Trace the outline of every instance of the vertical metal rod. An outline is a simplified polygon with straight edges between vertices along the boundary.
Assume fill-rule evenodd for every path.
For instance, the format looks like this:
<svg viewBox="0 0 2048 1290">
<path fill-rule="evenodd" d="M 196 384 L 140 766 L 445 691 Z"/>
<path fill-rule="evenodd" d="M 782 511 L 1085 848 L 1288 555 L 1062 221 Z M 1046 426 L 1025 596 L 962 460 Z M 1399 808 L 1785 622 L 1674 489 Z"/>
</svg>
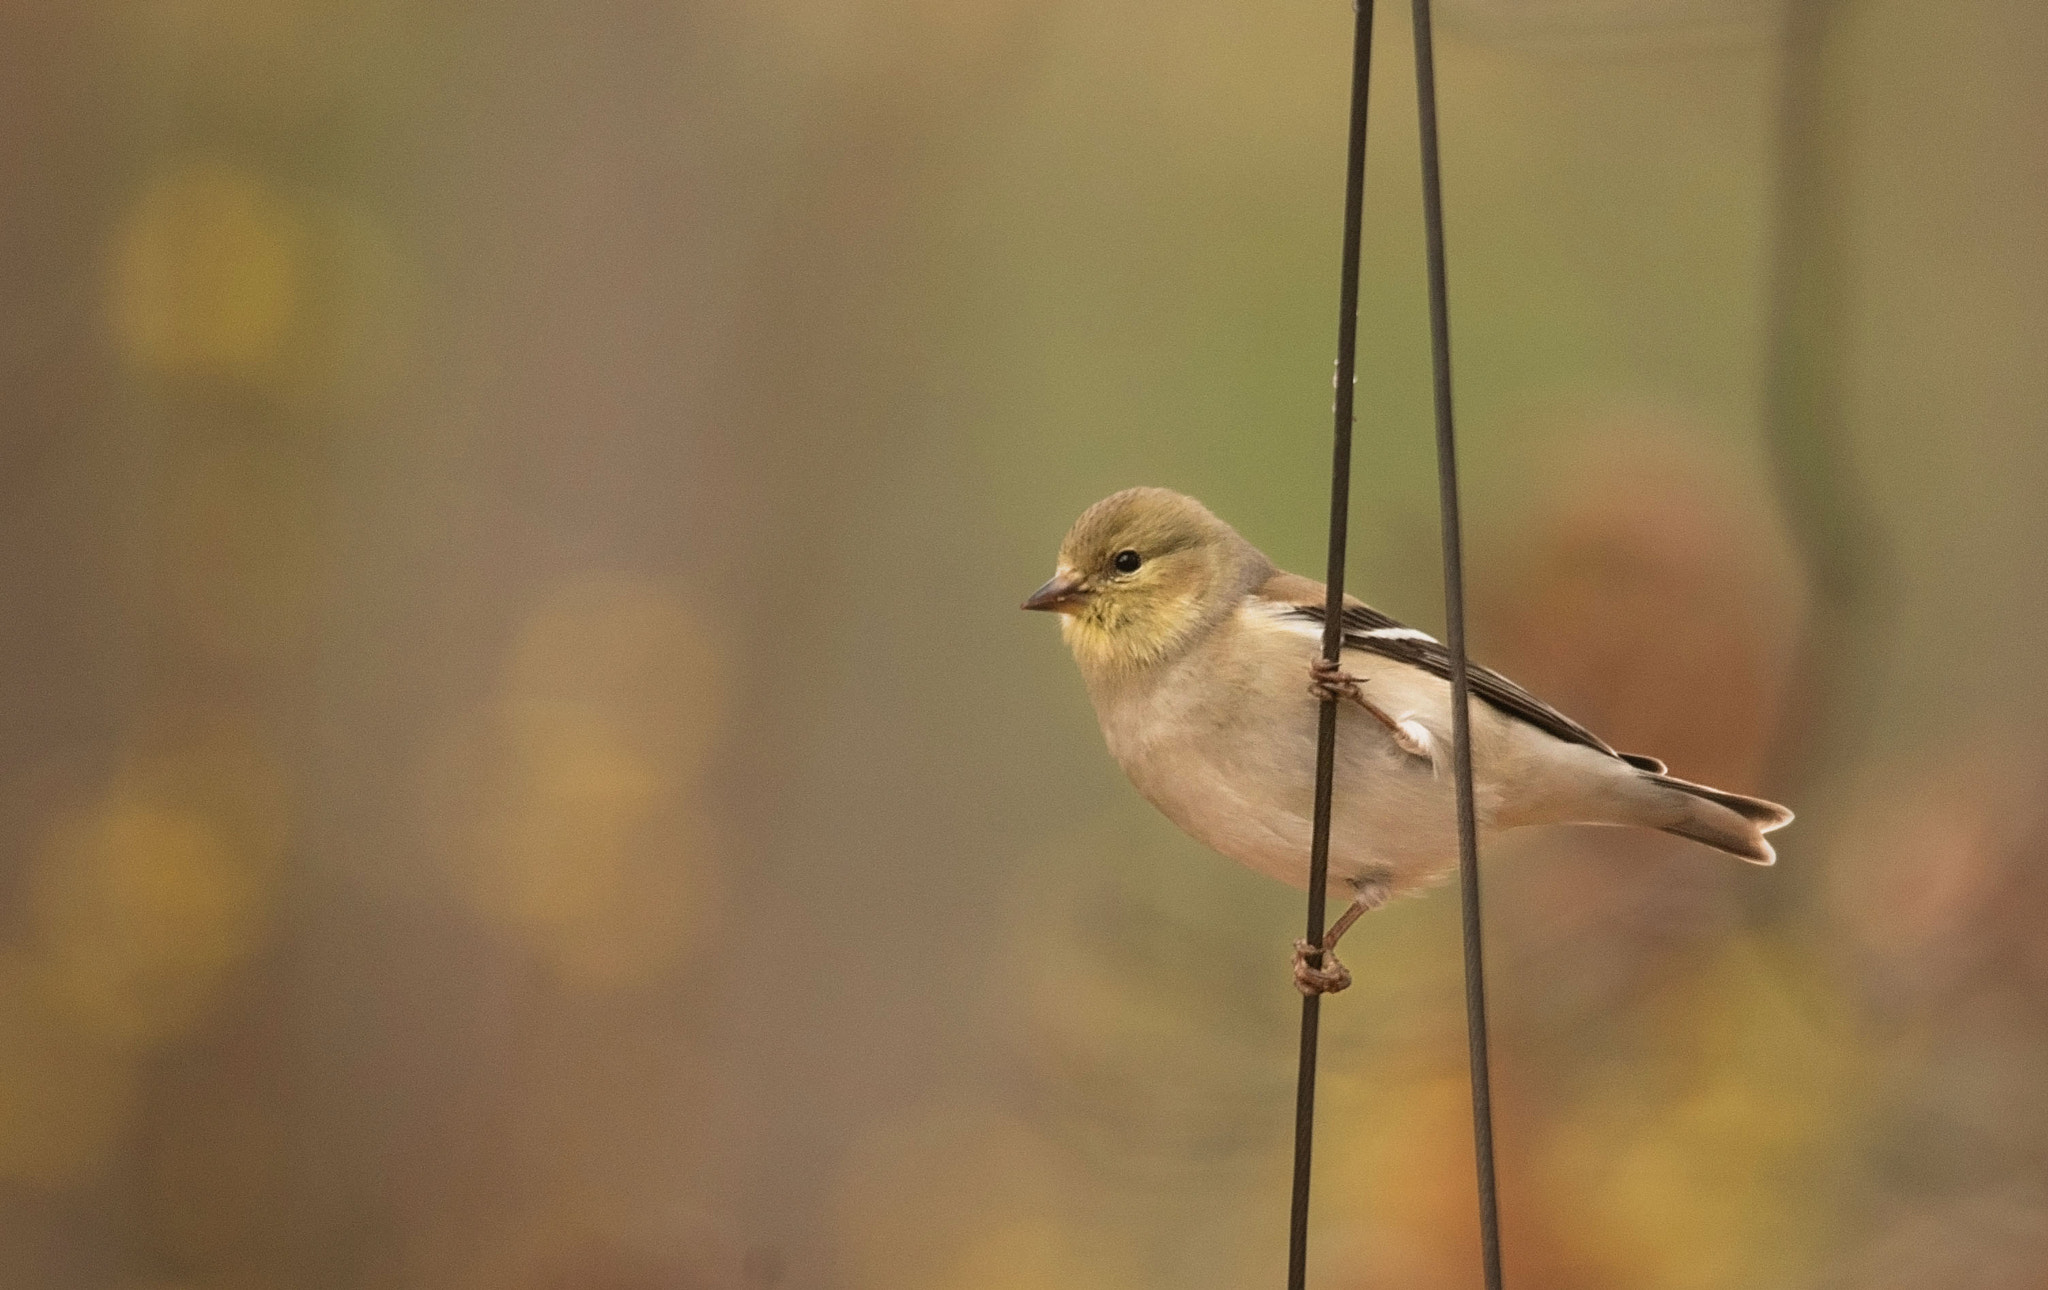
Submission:
<svg viewBox="0 0 2048 1290">
<path fill-rule="evenodd" d="M 1354 400 L 1364 170 L 1373 9 L 1372 0 L 1356 0 L 1340 293 L 1340 310 L 1333 413 L 1334 432 L 1323 658 L 1334 663 L 1340 658 L 1343 638 L 1343 606 Z M 1310 995 L 1302 1003 L 1287 1290 L 1304 1290 L 1320 1004 L 1320 996 Z M 1324 933 L 1338 701 L 1326 697 L 1320 705 L 1306 938 L 1311 945 L 1319 944 Z M 1319 967 L 1320 953 L 1310 958 Z"/>
<path fill-rule="evenodd" d="M 1502 1278 L 1493 1142 L 1482 939 L 1481 907 L 1470 738 L 1469 685 L 1465 639 L 1461 525 L 1454 436 L 1447 291 L 1430 0 L 1412 0 L 1428 276 L 1448 648 L 1450 653 L 1457 821 L 1459 837 L 1465 988 L 1483 1269 L 1487 1290 L 1501 1290 Z"/>
</svg>

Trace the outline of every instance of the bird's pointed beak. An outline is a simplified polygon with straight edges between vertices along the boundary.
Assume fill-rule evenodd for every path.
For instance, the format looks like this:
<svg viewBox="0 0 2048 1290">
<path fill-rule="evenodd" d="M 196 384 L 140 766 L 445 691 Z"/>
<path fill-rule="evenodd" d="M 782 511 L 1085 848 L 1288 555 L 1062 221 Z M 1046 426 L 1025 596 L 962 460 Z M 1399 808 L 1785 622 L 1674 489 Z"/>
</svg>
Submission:
<svg viewBox="0 0 2048 1290">
<path fill-rule="evenodd" d="M 1078 612 L 1091 593 L 1078 573 L 1067 569 L 1062 569 L 1021 604 L 1021 608 L 1072 614 Z"/>
</svg>

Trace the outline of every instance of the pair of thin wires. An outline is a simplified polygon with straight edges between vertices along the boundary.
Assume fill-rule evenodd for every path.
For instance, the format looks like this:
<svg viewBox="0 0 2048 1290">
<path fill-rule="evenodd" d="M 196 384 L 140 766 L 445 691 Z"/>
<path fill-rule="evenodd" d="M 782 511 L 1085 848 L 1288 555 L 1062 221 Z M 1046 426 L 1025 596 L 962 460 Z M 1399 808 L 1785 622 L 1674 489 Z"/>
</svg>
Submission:
<svg viewBox="0 0 2048 1290">
<path fill-rule="evenodd" d="M 1487 1290 L 1501 1290 L 1502 1276 L 1494 1164 L 1479 881 L 1471 760 L 1460 515 L 1452 403 L 1447 295 L 1430 0 L 1412 0 L 1432 350 L 1433 382 L 1448 652 L 1451 660 L 1453 754 L 1459 846 L 1465 987 L 1483 1271 Z M 1344 582 L 1350 486 L 1366 138 L 1373 27 L 1373 0 L 1356 0 L 1348 143 L 1325 615 L 1322 656 L 1329 664 L 1339 663 L 1343 643 Z M 1304 1290 L 1321 996 L 1311 994 L 1302 1002 L 1287 1290 Z M 1320 704 L 1306 940 L 1318 946 L 1324 934 L 1338 699 L 1328 694 Z"/>
</svg>

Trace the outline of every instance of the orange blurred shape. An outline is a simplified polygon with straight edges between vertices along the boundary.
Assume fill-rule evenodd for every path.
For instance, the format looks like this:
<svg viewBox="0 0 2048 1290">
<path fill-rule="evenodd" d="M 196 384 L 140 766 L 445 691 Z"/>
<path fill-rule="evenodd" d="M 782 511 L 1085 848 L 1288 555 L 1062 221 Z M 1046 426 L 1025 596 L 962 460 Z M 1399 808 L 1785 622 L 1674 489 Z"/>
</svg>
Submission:
<svg viewBox="0 0 2048 1290">
<path fill-rule="evenodd" d="M 1388 1079 L 1387 1074 L 1337 1073 L 1317 1122 L 1327 1142 L 1317 1150 L 1316 1234 L 1329 1284 L 1349 1290 L 1448 1290 L 1477 1283 L 1480 1272 L 1470 1094 L 1461 1066 L 1449 1064 Z M 1621 1285 L 1570 1235 L 1582 1220 L 1570 1196 L 1541 1181 L 1528 1152 L 1520 1149 L 1542 1109 L 1497 1083 L 1495 1108 L 1505 1247 L 1510 1251 L 1516 1285 L 1586 1290 Z M 1460 1054 L 1447 1048 L 1427 1055 L 1426 1060 L 1455 1064 Z"/>
<path fill-rule="evenodd" d="M 1575 426 L 1578 443 L 1557 453 L 1552 484 L 1517 528 L 1513 549 L 1482 565 L 1487 581 L 1475 605 L 1476 657 L 1515 678 L 1622 750 L 1658 757 L 1680 776 L 1736 791 L 1758 792 L 1784 714 L 1804 601 L 1786 545 L 1756 489 L 1711 461 L 1654 412 Z M 1577 975 L 1643 976 L 1655 965 L 1642 956 L 1668 951 L 1728 920 L 1738 893 L 1775 880 L 1696 845 L 1636 830 L 1572 829 L 1512 834 L 1500 848 L 1537 859 L 1503 874 L 1527 915 L 1511 934 L 1552 940 L 1594 933 L 1604 937 L 1566 960 Z"/>
<path fill-rule="evenodd" d="M 2043 826 L 2042 785 L 2048 778 L 2037 740 L 1981 731 L 1964 743 L 1944 745 L 1912 765 L 1880 770 L 1862 793 L 1833 849 L 1838 858 L 1829 867 L 1828 897 L 1836 915 L 1876 974 L 1871 993 L 1891 1008 L 1922 1005 L 1969 986 L 1986 970 L 2010 978 L 2012 948 L 2019 943 L 2022 961 L 2048 949 L 2040 918 L 2042 898 L 2037 878 Z"/>
<path fill-rule="evenodd" d="M 1484 634 L 1474 652 L 1544 696 L 1622 750 L 1655 755 L 1686 777 L 1741 791 L 1754 789 L 1777 730 L 1802 610 L 1801 593 L 1782 538 L 1749 488 L 1694 453 L 1670 430 L 1649 419 L 1589 432 L 1556 470 L 1562 486 L 1546 500 L 1487 582 L 1478 620 Z"/>
</svg>

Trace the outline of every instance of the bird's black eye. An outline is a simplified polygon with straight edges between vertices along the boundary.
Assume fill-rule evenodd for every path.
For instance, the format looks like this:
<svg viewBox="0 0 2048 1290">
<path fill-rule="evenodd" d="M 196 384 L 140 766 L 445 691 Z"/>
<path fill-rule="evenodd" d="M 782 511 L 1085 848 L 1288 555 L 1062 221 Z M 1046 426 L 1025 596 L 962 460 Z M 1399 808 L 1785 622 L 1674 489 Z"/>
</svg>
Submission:
<svg viewBox="0 0 2048 1290">
<path fill-rule="evenodd" d="M 1135 549 L 1126 549 L 1117 553 L 1113 559 L 1113 566 L 1118 572 L 1126 574 L 1135 572 L 1140 566 L 1143 559 Z"/>
</svg>

